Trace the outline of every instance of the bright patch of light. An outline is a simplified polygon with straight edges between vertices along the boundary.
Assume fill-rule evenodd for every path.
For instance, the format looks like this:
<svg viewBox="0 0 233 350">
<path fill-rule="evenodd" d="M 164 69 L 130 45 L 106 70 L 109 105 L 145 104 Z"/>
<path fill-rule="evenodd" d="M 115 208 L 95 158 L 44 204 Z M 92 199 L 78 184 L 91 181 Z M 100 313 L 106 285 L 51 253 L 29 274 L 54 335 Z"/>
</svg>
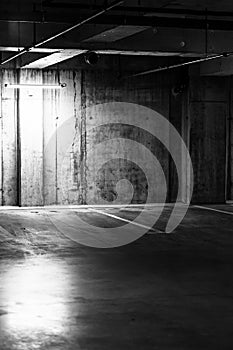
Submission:
<svg viewBox="0 0 233 350">
<path fill-rule="evenodd" d="M 5 87 L 7 88 L 11 88 L 28 89 L 37 89 L 35 88 L 44 89 L 60 89 L 66 87 L 66 84 L 64 83 L 60 84 L 56 84 L 58 85 L 50 84 L 5 84 Z"/>
<path fill-rule="evenodd" d="M 67 291 L 69 287 L 67 281 L 64 277 L 64 265 L 57 261 L 42 257 L 37 257 L 27 260 L 23 263 L 10 268 L 3 278 L 3 294 L 1 297 L 1 301 L 7 312 L 3 319 L 3 328 L 10 332 L 15 332 L 30 333 L 30 331 L 51 331 L 60 334 L 64 329 L 65 320 L 68 316 L 67 302 L 68 296 Z"/>
</svg>

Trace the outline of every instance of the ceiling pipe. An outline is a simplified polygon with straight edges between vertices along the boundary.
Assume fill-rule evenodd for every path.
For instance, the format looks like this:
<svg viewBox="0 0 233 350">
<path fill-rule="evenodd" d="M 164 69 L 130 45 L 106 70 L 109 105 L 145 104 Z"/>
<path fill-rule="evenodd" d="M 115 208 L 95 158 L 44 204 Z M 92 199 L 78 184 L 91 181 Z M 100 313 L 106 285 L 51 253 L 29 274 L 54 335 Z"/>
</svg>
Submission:
<svg viewBox="0 0 233 350">
<path fill-rule="evenodd" d="M 64 30 L 44 40 L 42 40 L 32 46 L 23 48 L 23 49 L 13 56 L 12 56 L 7 59 L 3 60 L 0 64 L 3 65 L 21 56 L 26 53 L 47 43 L 71 31 L 81 26 L 86 23 L 90 22 L 93 19 L 103 14 L 124 2 L 124 0 L 119 0 L 121 1 L 116 1 L 111 4 L 105 8 L 96 13 L 91 16 Z"/>
<path fill-rule="evenodd" d="M 100 17 L 102 18 L 97 17 L 91 22 L 94 24 L 102 24 L 119 26 L 120 25 L 141 26 L 169 28 L 172 27 L 176 28 L 205 29 L 206 27 L 206 18 L 184 18 L 180 17 L 152 16 L 140 16 L 133 14 L 122 15 L 120 14 L 109 14 L 108 16 Z M 208 15 L 208 30 L 220 30 L 233 31 L 233 21 L 225 19 L 211 19 Z M 44 18 L 43 23 L 51 23 L 64 24 L 73 23 L 74 21 L 71 16 L 74 16 L 74 14 L 63 14 L 61 15 L 47 14 Z M 35 16 L 29 18 L 19 17 L 12 18 L 6 17 L 4 18 L 0 12 L 0 22 L 6 22 L 8 23 L 12 22 L 29 23 L 35 23 L 42 24 L 41 17 Z"/>
<path fill-rule="evenodd" d="M 105 18 L 98 19 L 94 21 L 95 24 L 124 25 L 148 26 L 155 27 L 170 27 L 179 28 L 202 29 L 206 29 L 206 19 L 193 18 L 165 17 L 155 16 L 151 16 L 119 15 L 115 15 L 110 15 L 103 17 Z M 233 30 L 233 24 L 232 20 L 208 19 L 208 30 Z"/>
<path fill-rule="evenodd" d="M 152 13 L 157 14 L 155 13 L 168 14 L 188 15 L 201 16 L 206 16 L 206 10 L 181 9 L 165 8 L 158 8 L 138 6 L 116 6 L 114 11 L 135 12 Z M 93 5 L 73 3 L 63 2 L 55 2 L 51 0 L 43 1 L 43 7 L 61 8 L 68 9 L 91 10 L 89 9 L 95 10 L 99 10 L 102 6 L 94 4 Z M 217 16 L 228 17 L 233 16 L 233 12 L 229 11 L 219 11 L 207 10 L 207 16 L 214 16 L 219 17 Z"/>
<path fill-rule="evenodd" d="M 135 74 L 123 77 L 124 78 L 128 78 L 146 75 L 163 71 L 167 71 L 172 69 L 179 68 L 184 66 L 188 66 L 194 64 L 201 63 L 207 61 L 216 59 L 224 57 L 228 57 L 233 55 L 233 52 L 229 52 L 231 53 L 224 53 L 213 56 L 210 56 L 203 58 L 195 60 L 182 63 L 174 64 L 169 66 L 159 67 L 158 68 L 136 73 Z"/>
</svg>

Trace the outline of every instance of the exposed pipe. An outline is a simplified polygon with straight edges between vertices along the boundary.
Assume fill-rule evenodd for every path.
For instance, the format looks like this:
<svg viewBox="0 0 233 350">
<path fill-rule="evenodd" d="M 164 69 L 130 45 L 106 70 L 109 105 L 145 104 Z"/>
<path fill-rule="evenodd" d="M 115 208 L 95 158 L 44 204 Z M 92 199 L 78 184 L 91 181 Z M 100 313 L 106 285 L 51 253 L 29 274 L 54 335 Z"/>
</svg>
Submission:
<svg viewBox="0 0 233 350">
<path fill-rule="evenodd" d="M 156 15 L 150 16 L 146 16 L 142 14 L 140 16 L 133 14 L 129 13 L 122 15 L 121 13 L 117 13 L 117 14 L 105 16 L 100 19 L 98 17 L 91 23 L 98 24 L 106 24 L 118 26 L 119 25 L 150 26 L 153 27 L 156 25 L 156 27 L 175 27 L 179 28 L 202 29 L 206 29 L 206 22 L 204 18 L 196 17 L 192 18 L 188 18 L 187 16 L 180 17 L 176 16 L 170 17 Z M 0 13 L 0 22 L 15 23 L 15 22 L 30 23 L 47 23 L 68 24 L 72 23 L 77 20 L 77 16 L 73 13 L 66 14 L 64 10 L 64 14 L 55 14 L 49 13 L 44 16 L 42 21 L 41 15 L 36 14 L 26 15 L 20 14 L 22 15 L 14 14 L 13 16 Z M 231 19 L 222 18 L 222 19 L 217 18 L 211 19 L 209 15 L 208 24 L 208 30 L 220 30 L 233 31 L 233 23 Z M 233 19 L 233 12 L 231 16 Z M 76 17 L 74 20 L 74 15 Z"/>
<path fill-rule="evenodd" d="M 133 12 L 153 13 L 170 14 L 186 15 L 203 16 L 206 14 L 206 10 L 183 9 L 165 8 L 158 8 L 138 6 L 117 6 L 115 9 L 116 11 Z M 93 5 L 82 3 L 83 4 L 77 3 L 59 2 L 55 2 L 51 0 L 43 1 L 43 6 L 45 7 L 60 8 L 69 9 L 90 10 L 90 8 L 94 10 L 98 10 L 102 7 L 100 5 L 92 4 Z M 210 16 L 223 17 L 227 16 L 228 17 L 233 16 L 233 11 L 219 11 L 207 10 L 207 15 Z"/>
<path fill-rule="evenodd" d="M 32 46 L 28 47 L 26 47 L 13 56 L 9 57 L 9 58 L 2 61 L 0 65 L 3 65 L 19 57 L 35 48 L 37 48 L 61 36 L 79 27 L 97 17 L 105 13 L 115 7 L 123 3 L 125 1 L 123 0 L 119 0 L 114 2 L 110 5 L 93 15 L 62 31 L 44 40 L 39 41 L 39 42 Z"/>
<path fill-rule="evenodd" d="M 129 25 L 159 27 L 170 27 L 179 28 L 202 29 L 206 29 L 206 22 L 204 18 L 200 19 L 201 18 L 187 18 L 171 17 L 149 16 L 151 17 L 146 16 L 124 15 L 117 14 L 119 15 L 113 15 L 108 15 L 101 19 L 97 18 L 94 22 L 96 24 L 122 25 Z M 208 30 L 233 30 L 233 24 L 232 20 L 208 19 Z"/>
<path fill-rule="evenodd" d="M 168 66 L 160 67 L 159 67 L 155 69 L 145 71 L 133 74 L 133 75 L 123 77 L 123 78 L 127 78 L 140 76 L 158 72 L 165 71 L 181 67 L 203 62 L 220 58 L 224 57 L 228 57 L 233 55 L 233 52 L 229 52 L 231 53 L 224 53 L 213 56 L 210 56 L 203 58 L 195 60 L 182 63 L 180 63 Z"/>
</svg>

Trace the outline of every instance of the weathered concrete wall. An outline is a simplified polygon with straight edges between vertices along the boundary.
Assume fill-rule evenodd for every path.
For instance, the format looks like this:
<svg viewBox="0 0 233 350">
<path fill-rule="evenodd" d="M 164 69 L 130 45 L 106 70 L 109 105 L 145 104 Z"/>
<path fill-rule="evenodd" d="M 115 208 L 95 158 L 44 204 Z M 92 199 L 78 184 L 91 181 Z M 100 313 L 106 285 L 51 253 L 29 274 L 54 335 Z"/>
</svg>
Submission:
<svg viewBox="0 0 233 350">
<path fill-rule="evenodd" d="M 72 131 L 79 130 L 78 120 L 80 113 L 79 109 L 80 101 L 80 72 L 66 71 L 60 72 L 60 79 L 67 83 L 67 88 L 62 90 L 42 90 L 38 89 L 20 90 L 17 97 L 17 90 L 4 88 L 5 83 L 17 83 L 17 72 L 13 70 L 2 70 L 1 75 L 1 128 L 0 159 L 1 163 L 0 182 L 1 193 L 0 200 L 0 205 L 16 205 L 20 203 L 25 206 L 61 203 L 74 203 L 77 198 L 78 187 L 77 175 L 74 175 L 75 163 L 75 159 L 79 157 L 79 135 L 71 150 L 67 150 L 65 159 L 60 153 L 59 144 L 62 144 L 62 133 L 58 132 L 60 125 L 68 119 L 72 120 Z M 22 70 L 18 79 L 22 83 L 34 83 L 38 84 L 45 83 L 52 84 L 58 82 L 58 76 L 57 71 L 44 72 L 35 70 Z"/>
<path fill-rule="evenodd" d="M 226 200 L 227 190 L 226 186 L 227 148 L 227 122 L 229 115 L 229 92 L 228 79 L 224 77 L 199 77 L 193 76 L 190 81 L 190 102 L 189 106 L 190 118 L 190 144 L 191 154 L 194 171 L 194 183 L 193 202 L 211 203 L 222 203 Z"/>
<path fill-rule="evenodd" d="M 229 200 L 233 200 L 233 77 L 230 77 L 230 83 L 229 81 L 230 89 L 230 96 L 229 117 L 228 126 L 229 130 L 229 134 L 228 145 L 229 145 L 228 152 L 228 197 L 227 199 Z"/>
<path fill-rule="evenodd" d="M 168 180 L 168 175 L 169 161 L 168 154 L 162 145 L 149 134 L 138 128 L 121 124 L 119 125 L 111 125 L 101 127 L 87 135 L 86 184 L 86 201 L 89 202 L 93 199 L 97 203 L 102 199 L 117 200 L 116 181 L 122 178 L 131 180 L 136 193 L 133 198 L 133 202 L 144 202 L 147 196 L 147 181 L 144 172 L 134 163 L 128 161 L 112 160 L 99 169 L 97 164 L 101 159 L 89 157 L 90 150 L 103 141 L 110 140 L 116 138 L 123 138 L 135 140 L 139 143 L 135 148 L 126 150 L 126 158 L 130 160 L 137 156 L 145 157 L 145 172 L 149 175 L 151 168 L 151 162 L 147 159 L 145 154 L 140 154 L 140 145 L 144 144 L 156 155 L 160 162 Z M 105 75 L 104 72 L 86 72 L 85 73 L 86 105 L 87 107 L 95 104 L 116 101 L 133 103 L 146 106 L 156 110 L 167 118 L 169 118 L 169 87 L 164 87 L 165 81 L 157 76 L 154 80 L 147 77 L 138 81 L 134 80 L 132 84 L 128 81 L 119 80 L 117 76 L 117 72 Z M 161 201 L 161 188 L 162 178 L 156 178 L 153 197 L 155 201 Z M 114 155 L 114 150 L 109 146 L 108 150 L 102 150 L 106 157 Z M 91 116 L 100 123 L 102 117 L 101 115 Z M 128 194 L 126 189 L 124 201 Z M 133 115 L 136 120 L 138 115 Z"/>
<path fill-rule="evenodd" d="M 43 175 L 41 169 L 43 169 L 43 95 L 43 91 L 40 89 L 30 91 L 23 89 L 19 91 L 19 99 L 18 103 L 19 107 L 19 112 L 20 133 L 19 131 L 21 157 L 20 192 L 21 202 L 22 206 L 29 205 L 27 206 L 36 205 L 43 205 Z M 23 70 L 20 74 L 20 82 L 23 83 L 28 84 L 33 81 L 36 84 L 42 84 L 42 72 L 34 70 L 28 71 Z"/>
<path fill-rule="evenodd" d="M 16 94 L 14 90 L 4 89 L 4 82 L 12 83 L 16 83 L 17 79 L 16 72 L 10 71 L 2 71 L 1 78 L 3 84 L 1 84 L 1 116 L 0 123 L 1 121 L 0 140 L 0 159 L 1 163 L 0 178 L 1 183 L 0 184 L 1 195 L 0 196 L 0 205 L 17 205 L 17 136 L 17 109 Z"/>
<path fill-rule="evenodd" d="M 174 163 L 169 156 L 169 153 L 163 145 L 154 137 L 145 131 L 136 127 L 129 127 L 125 125 L 112 125 L 107 127 L 103 127 L 92 133 L 87 139 L 87 170 L 86 174 L 87 182 L 87 202 L 96 197 L 96 203 L 102 197 L 110 196 L 113 200 L 117 198 L 115 183 L 118 178 L 134 179 L 132 183 L 136 190 L 132 201 L 136 203 L 144 202 L 147 195 L 147 182 L 144 175 L 149 175 L 154 176 L 153 199 L 154 202 L 161 202 L 162 198 L 162 178 L 157 174 L 153 174 L 152 165 L 146 155 L 141 153 L 141 149 L 140 145 L 144 145 L 154 154 L 159 161 L 164 172 L 168 188 L 167 200 L 172 201 L 176 200 L 177 194 L 177 172 Z M 158 112 L 166 118 L 170 120 L 177 129 L 181 132 L 182 128 L 182 124 L 185 117 L 183 107 L 185 93 L 172 94 L 173 87 L 181 86 L 185 77 L 179 72 L 172 74 L 158 74 L 141 78 L 126 80 L 119 80 L 117 76 L 118 72 L 111 72 L 107 75 L 103 72 L 90 72 L 84 72 L 86 81 L 85 87 L 86 101 L 87 107 L 99 103 L 115 101 L 128 102 L 148 107 Z M 97 181 L 99 189 L 96 193 L 96 180 L 94 179 L 96 171 L 96 160 L 88 157 L 89 149 L 94 148 L 93 143 L 98 143 L 107 139 L 112 139 L 115 137 L 122 137 L 128 139 L 135 140 L 140 144 L 139 146 L 129 150 L 127 155 L 129 159 L 135 157 L 140 156 L 145 158 L 145 172 L 143 172 L 130 162 L 126 163 L 122 167 L 122 162 L 113 161 L 98 171 Z M 139 119 L 139 112 L 136 112 L 132 119 L 132 125 L 134 120 Z M 101 120 L 101 115 L 95 117 Z M 165 132 L 161 129 L 161 133 Z M 121 171 L 119 175 L 119 168 Z"/>
<path fill-rule="evenodd" d="M 144 145 L 158 158 L 165 175 L 169 190 L 167 196 L 168 201 L 175 200 L 177 193 L 177 172 L 168 152 L 163 145 L 150 134 L 144 130 L 124 125 L 116 125 L 112 124 L 100 127 L 87 132 L 87 124 L 90 120 L 85 109 L 96 104 L 116 101 L 121 102 L 128 102 L 148 107 L 160 113 L 172 122 L 179 131 L 183 130 L 183 123 L 186 117 L 184 110 L 184 93 L 172 94 L 172 87 L 180 85 L 184 78 L 179 70 L 176 74 L 161 74 L 126 80 L 119 80 L 118 66 L 115 71 L 107 69 L 73 70 L 56 70 L 37 71 L 22 70 L 19 78 L 20 82 L 50 83 L 65 82 L 68 86 L 63 90 L 25 91 L 19 93 L 18 100 L 15 91 L 4 88 L 4 82 L 16 82 L 17 78 L 16 71 L 10 70 L 2 71 L 1 83 L 1 167 L 0 178 L 2 191 L 1 204 L 16 205 L 20 197 L 22 205 L 74 204 L 92 202 L 99 202 L 104 199 L 111 201 L 117 198 L 116 187 L 116 182 L 121 179 L 128 179 L 132 184 L 134 191 L 132 202 L 137 203 L 145 203 L 148 189 L 146 175 L 139 166 L 130 160 L 120 159 L 113 159 L 98 169 L 98 159 L 90 157 L 90 150 L 101 142 L 119 137 L 137 141 L 139 146 L 129 151 L 135 156 L 140 155 L 140 144 Z M 153 201 L 161 201 L 161 178 L 157 176 L 153 190 Z M 151 165 L 145 152 L 142 155 L 146 172 L 151 172 Z M 94 115 L 93 119 L 101 121 L 101 115 Z M 17 130 L 20 149 L 17 153 Z M 21 122 L 17 129 L 17 114 Z M 17 163 L 17 154 L 21 156 Z"/>
</svg>

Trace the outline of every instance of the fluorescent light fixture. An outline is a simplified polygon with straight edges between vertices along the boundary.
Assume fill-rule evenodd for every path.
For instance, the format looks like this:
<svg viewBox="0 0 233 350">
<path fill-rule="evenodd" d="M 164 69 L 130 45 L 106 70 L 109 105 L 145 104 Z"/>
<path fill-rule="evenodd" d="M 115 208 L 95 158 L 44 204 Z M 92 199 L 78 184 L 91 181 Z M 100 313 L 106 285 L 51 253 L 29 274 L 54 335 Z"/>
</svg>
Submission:
<svg viewBox="0 0 233 350">
<path fill-rule="evenodd" d="M 6 83 L 5 86 L 6 88 L 10 88 L 27 89 L 33 88 L 46 89 L 60 89 L 66 87 L 66 83 L 61 83 L 56 85 L 54 84 L 10 84 Z"/>
</svg>

